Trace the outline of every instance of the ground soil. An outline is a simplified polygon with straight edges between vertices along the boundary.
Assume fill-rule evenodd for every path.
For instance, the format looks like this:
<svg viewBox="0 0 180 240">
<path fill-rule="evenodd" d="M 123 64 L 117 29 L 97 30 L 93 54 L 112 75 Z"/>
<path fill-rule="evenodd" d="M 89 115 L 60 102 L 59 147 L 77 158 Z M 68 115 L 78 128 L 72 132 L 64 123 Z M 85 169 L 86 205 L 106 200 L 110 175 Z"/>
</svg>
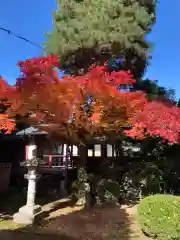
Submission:
<svg viewBox="0 0 180 240">
<path fill-rule="evenodd" d="M 100 206 L 95 207 L 90 210 L 84 210 L 82 206 L 76 205 L 72 205 L 68 199 L 63 199 L 63 200 L 50 203 L 43 206 L 44 212 L 43 218 L 38 219 L 36 223 L 33 227 L 28 227 L 13 225 L 12 220 L 5 220 L 0 223 L 0 239 L 3 240 L 24 240 L 22 239 L 31 240 L 29 239 L 38 240 L 42 239 L 47 240 L 95 240 L 148 240 L 148 238 L 141 233 L 137 220 L 137 205 L 131 206 L 127 205 L 107 204 Z"/>
</svg>

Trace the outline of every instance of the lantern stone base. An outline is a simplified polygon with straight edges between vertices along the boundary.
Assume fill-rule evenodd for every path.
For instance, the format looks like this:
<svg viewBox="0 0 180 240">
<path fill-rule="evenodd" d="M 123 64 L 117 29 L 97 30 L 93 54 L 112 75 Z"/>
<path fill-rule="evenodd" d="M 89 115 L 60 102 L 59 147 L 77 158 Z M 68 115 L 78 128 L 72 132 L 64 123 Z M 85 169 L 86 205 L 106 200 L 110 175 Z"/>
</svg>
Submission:
<svg viewBox="0 0 180 240">
<path fill-rule="evenodd" d="M 13 220 L 15 223 L 29 225 L 33 224 L 37 216 L 41 213 L 42 213 L 42 211 L 41 206 L 37 205 L 31 206 L 26 205 L 22 207 L 21 207 L 18 212 L 13 215 Z"/>
</svg>

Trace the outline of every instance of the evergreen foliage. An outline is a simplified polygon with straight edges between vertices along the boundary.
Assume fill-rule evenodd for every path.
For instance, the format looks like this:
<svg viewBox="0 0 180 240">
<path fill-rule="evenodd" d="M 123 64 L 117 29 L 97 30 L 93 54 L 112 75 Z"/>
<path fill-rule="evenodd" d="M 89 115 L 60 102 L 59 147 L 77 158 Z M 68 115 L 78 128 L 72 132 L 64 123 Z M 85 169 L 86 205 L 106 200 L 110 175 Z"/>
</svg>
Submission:
<svg viewBox="0 0 180 240">
<path fill-rule="evenodd" d="M 47 34 L 48 39 L 45 45 L 46 52 L 56 54 L 59 56 L 60 66 L 62 68 L 69 69 L 71 73 L 82 73 L 93 63 L 101 63 L 111 58 L 124 57 L 124 69 L 130 69 L 133 73 L 135 78 L 139 78 L 143 73 L 147 63 L 148 53 L 150 46 L 149 42 L 145 38 L 146 34 L 151 31 L 151 28 L 155 20 L 155 2 L 152 0 L 116 0 L 112 1 L 108 0 L 57 0 L 58 7 L 54 14 L 54 28 L 52 32 Z"/>
</svg>

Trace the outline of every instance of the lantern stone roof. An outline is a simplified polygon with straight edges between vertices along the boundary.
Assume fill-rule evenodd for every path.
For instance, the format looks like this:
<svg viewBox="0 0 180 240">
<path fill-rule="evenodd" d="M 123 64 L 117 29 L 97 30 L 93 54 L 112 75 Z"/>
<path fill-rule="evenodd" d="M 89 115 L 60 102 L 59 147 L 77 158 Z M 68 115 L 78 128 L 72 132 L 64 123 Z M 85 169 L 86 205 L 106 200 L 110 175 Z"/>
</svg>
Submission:
<svg viewBox="0 0 180 240">
<path fill-rule="evenodd" d="M 16 133 L 17 136 L 32 135 L 45 135 L 49 134 L 45 131 L 42 131 L 40 130 L 36 127 L 31 126 L 29 127 L 28 127 L 24 129 L 17 132 Z"/>
</svg>

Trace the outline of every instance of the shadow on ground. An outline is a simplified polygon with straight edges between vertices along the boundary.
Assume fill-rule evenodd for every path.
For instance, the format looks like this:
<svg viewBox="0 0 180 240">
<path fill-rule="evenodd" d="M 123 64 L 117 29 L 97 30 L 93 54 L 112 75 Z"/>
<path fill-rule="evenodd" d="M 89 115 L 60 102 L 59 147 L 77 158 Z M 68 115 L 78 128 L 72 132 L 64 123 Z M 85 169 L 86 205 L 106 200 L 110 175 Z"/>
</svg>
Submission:
<svg viewBox="0 0 180 240">
<path fill-rule="evenodd" d="M 60 213 L 62 215 L 54 217 L 58 212 L 52 216 L 48 219 L 42 219 L 33 226 L 29 227 L 22 227 L 13 231 L 9 229 L 0 231 L 0 240 L 19 240 L 24 239 L 29 240 L 31 239 L 36 240 L 42 239 L 47 240 L 51 239 L 66 240 L 81 240 L 79 239 L 88 240 L 88 239 L 95 240 L 109 240 L 120 239 L 124 240 L 133 239 L 139 239 L 134 234 L 134 238 L 131 238 L 132 234 L 128 217 L 124 210 L 118 207 L 114 206 L 103 206 L 97 207 L 89 211 L 85 210 L 78 210 L 78 206 L 73 208 L 71 213 L 64 209 L 64 214 L 61 208 Z"/>
<path fill-rule="evenodd" d="M 51 239 L 52 240 L 100 240 L 142 240 L 146 239 L 141 233 L 137 225 L 134 212 L 131 214 L 123 207 L 114 203 L 97 206 L 89 210 L 82 209 L 82 206 L 75 205 L 72 201 L 66 199 L 63 201 L 55 201 L 45 205 L 44 209 L 44 213 L 33 226 L 17 226 L 14 228 L 10 219 L 8 225 L 0 226 L 0 240 L 19 240 L 23 239 L 30 240 L 30 239 L 37 240 L 42 239 L 47 240 Z M 0 217 L 6 221 L 6 214 L 11 218 L 13 214 L 17 211 L 20 206 L 24 205 L 24 203 L 17 201 L 16 205 L 12 197 L 11 201 L 2 201 L 7 204 L 3 206 L 0 200 L 0 212 L 4 214 Z M 49 201 L 44 199 L 44 203 Z"/>
<path fill-rule="evenodd" d="M 5 220 L 12 219 L 13 214 L 17 212 L 19 209 L 21 207 L 26 204 L 27 193 L 22 191 L 16 192 L 18 191 L 9 191 L 9 193 L 0 197 L 0 218 Z M 36 203 L 42 206 L 47 204 L 51 202 L 54 202 L 60 198 L 54 195 L 50 195 L 46 194 L 46 196 L 40 197 L 39 196 L 36 200 Z M 69 204 L 68 202 L 67 204 Z M 56 207 L 58 207 L 57 205 Z M 59 207 L 61 207 L 60 205 Z M 62 207 L 64 207 L 63 205 Z"/>
<path fill-rule="evenodd" d="M 0 239 L 3 240 L 25 240 L 23 239 L 30 240 L 62 240 L 79 240 L 71 237 L 69 237 L 68 236 L 49 234 L 51 235 L 45 234 L 40 234 L 24 232 L 17 231 L 3 230 L 1 231 L 0 232 Z"/>
</svg>

